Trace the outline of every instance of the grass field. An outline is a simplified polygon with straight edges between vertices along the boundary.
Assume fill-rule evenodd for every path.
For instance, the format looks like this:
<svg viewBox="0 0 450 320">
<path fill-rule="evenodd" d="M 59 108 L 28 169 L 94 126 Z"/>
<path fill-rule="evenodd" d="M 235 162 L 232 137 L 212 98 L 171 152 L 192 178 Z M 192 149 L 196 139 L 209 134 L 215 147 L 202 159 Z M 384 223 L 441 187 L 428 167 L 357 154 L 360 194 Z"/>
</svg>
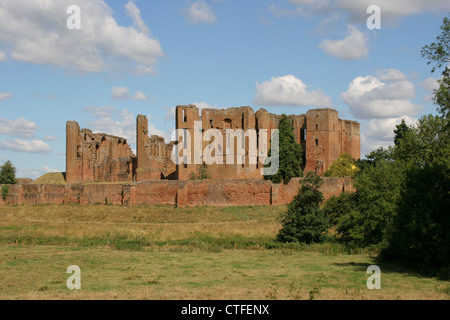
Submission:
<svg viewBox="0 0 450 320">
<path fill-rule="evenodd" d="M 47 205 L 43 206 L 0 206 L 0 299 L 378 299 L 450 299 L 450 283 L 417 275 L 399 266 L 378 261 L 374 251 L 345 248 L 337 244 L 308 245 L 285 245 L 275 242 L 274 238 L 280 227 L 278 216 L 286 207 L 235 207 L 215 208 L 211 207 L 177 208 L 166 206 L 141 206 L 130 208 L 115 206 L 68 206 Z M 377 264 L 381 270 L 381 290 L 369 290 L 366 285 L 368 265 Z M 66 281 L 69 276 L 66 272 L 69 265 L 78 265 L 81 270 L 81 290 L 67 290 Z"/>
</svg>

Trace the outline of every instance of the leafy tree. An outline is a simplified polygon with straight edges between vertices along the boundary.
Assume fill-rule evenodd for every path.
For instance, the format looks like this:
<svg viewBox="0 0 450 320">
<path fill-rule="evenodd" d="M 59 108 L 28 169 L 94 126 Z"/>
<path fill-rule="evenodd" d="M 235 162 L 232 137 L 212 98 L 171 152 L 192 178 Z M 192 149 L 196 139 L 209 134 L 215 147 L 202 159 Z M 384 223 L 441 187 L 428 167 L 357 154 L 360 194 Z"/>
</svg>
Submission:
<svg viewBox="0 0 450 320">
<path fill-rule="evenodd" d="M 442 277 L 450 279 L 450 213 L 448 209 L 450 205 L 450 134 L 446 121 L 443 117 L 428 115 L 420 118 L 418 124 L 411 127 L 397 148 L 396 154 L 402 154 L 401 160 L 406 166 L 404 184 L 399 196 L 396 215 L 393 222 L 393 227 L 388 238 L 388 247 L 383 251 L 383 255 L 387 257 L 404 260 L 421 268 L 432 274 L 440 272 Z"/>
<path fill-rule="evenodd" d="M 286 242 L 315 243 L 322 242 L 326 235 L 326 230 L 330 226 L 320 206 L 324 199 L 322 192 L 319 189 L 323 181 L 315 172 L 309 172 L 302 182 L 302 185 L 298 193 L 293 200 L 288 206 L 288 211 L 282 216 L 282 227 L 277 236 L 278 241 Z"/>
<path fill-rule="evenodd" d="M 357 205 L 355 193 L 344 192 L 339 195 L 330 197 L 323 205 L 322 209 L 329 222 L 332 226 L 336 226 L 339 222 L 342 217 L 355 209 L 356 203 Z"/>
<path fill-rule="evenodd" d="M 440 113 L 448 119 L 450 115 L 450 71 L 448 66 L 450 62 L 450 18 L 445 17 L 441 26 L 441 34 L 436 39 L 436 41 L 424 46 L 421 51 L 422 57 L 428 59 L 427 64 L 433 64 L 431 71 L 433 74 L 436 70 L 446 66 L 442 72 L 442 77 L 439 81 L 438 79 L 439 87 L 434 93 L 433 101 L 437 106 Z"/>
<path fill-rule="evenodd" d="M 394 160 L 394 149 L 391 147 L 385 148 L 381 147 L 376 150 L 372 151 L 364 157 L 366 158 L 364 159 L 360 159 L 356 161 L 356 164 L 360 169 L 359 173 L 363 171 L 364 171 L 365 168 L 370 167 L 376 166 L 380 161 L 391 162 L 395 161 Z"/>
<path fill-rule="evenodd" d="M 327 177 L 339 177 L 350 176 L 352 177 L 361 169 L 356 166 L 356 160 L 352 158 L 349 154 L 345 153 L 344 152 L 339 158 L 334 161 L 325 173 L 324 176 Z"/>
<path fill-rule="evenodd" d="M 278 129 L 279 131 L 279 147 L 278 151 L 279 157 L 279 168 L 278 172 L 272 175 L 264 175 L 265 179 L 273 181 L 275 183 L 282 183 L 280 182 L 288 183 L 292 178 L 304 176 L 301 170 L 302 158 L 302 147 L 295 141 L 295 137 L 290 119 L 284 114 L 280 118 Z M 269 156 L 272 156 L 272 146 L 269 150 Z M 271 165 L 266 163 L 265 167 L 269 167 Z"/>
<path fill-rule="evenodd" d="M 6 161 L 0 168 L 0 184 L 16 184 L 17 182 L 16 177 L 15 179 L 16 173 L 16 169 L 11 162 L 12 161 Z"/>
<path fill-rule="evenodd" d="M 450 158 L 437 160 L 422 168 L 415 166 L 411 167 L 406 174 L 405 187 L 401 192 L 397 213 L 389 239 L 389 247 L 382 252 L 383 256 L 402 260 L 419 268 L 425 273 L 437 274 L 446 279 L 450 279 L 450 189 Z"/>
<path fill-rule="evenodd" d="M 6 199 L 9 193 L 9 186 L 7 185 L 3 185 L 1 191 L 1 195 L 3 200 L 6 201 Z"/>
<path fill-rule="evenodd" d="M 406 133 L 406 131 L 407 133 L 410 129 L 408 125 L 407 126 L 404 119 L 402 119 L 401 124 L 397 125 L 396 124 L 396 128 L 394 131 L 395 136 L 394 139 L 394 144 L 397 148 L 398 147 L 402 139 Z"/>
<path fill-rule="evenodd" d="M 401 141 L 395 148 L 394 153 L 394 157 L 398 160 L 409 162 L 417 166 L 422 167 L 433 162 L 434 159 L 446 158 L 450 157 L 450 145 L 449 141 L 450 137 L 450 133 L 446 125 L 446 120 L 439 116 L 427 115 L 421 117 L 418 121 L 416 125 L 411 126 L 409 130 L 404 131 Z"/>
<path fill-rule="evenodd" d="M 397 206 L 404 177 L 405 165 L 401 162 L 389 162 L 385 160 L 380 160 L 373 166 L 368 166 L 355 177 L 355 185 L 356 193 L 353 199 L 354 203 L 350 206 L 350 210 L 339 219 L 337 229 L 339 237 L 344 241 L 348 242 L 361 246 L 377 245 L 383 243 L 391 228 L 393 220 L 396 214 Z M 341 208 L 342 211 L 346 209 Z"/>
</svg>

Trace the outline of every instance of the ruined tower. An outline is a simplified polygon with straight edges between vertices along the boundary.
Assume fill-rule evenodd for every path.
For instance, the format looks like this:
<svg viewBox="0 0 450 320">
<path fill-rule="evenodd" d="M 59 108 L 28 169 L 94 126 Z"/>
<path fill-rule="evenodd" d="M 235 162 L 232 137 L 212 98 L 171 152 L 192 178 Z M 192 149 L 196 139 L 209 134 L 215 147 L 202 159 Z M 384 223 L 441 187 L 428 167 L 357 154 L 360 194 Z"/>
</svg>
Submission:
<svg viewBox="0 0 450 320">
<path fill-rule="evenodd" d="M 80 130 L 78 123 L 70 120 L 66 125 L 66 182 L 71 183 L 100 182 L 128 182 L 132 181 L 135 167 L 135 157 L 126 139 L 105 134 L 99 133 L 94 134 L 91 130 L 85 129 Z"/>
<path fill-rule="evenodd" d="M 171 161 L 171 154 L 174 142 L 172 142 L 166 145 L 164 138 L 154 135 L 149 138 L 148 131 L 148 120 L 146 116 L 138 114 L 136 127 L 137 147 L 137 158 L 136 181 L 155 180 L 174 178 L 176 168 L 175 164 Z"/>
</svg>

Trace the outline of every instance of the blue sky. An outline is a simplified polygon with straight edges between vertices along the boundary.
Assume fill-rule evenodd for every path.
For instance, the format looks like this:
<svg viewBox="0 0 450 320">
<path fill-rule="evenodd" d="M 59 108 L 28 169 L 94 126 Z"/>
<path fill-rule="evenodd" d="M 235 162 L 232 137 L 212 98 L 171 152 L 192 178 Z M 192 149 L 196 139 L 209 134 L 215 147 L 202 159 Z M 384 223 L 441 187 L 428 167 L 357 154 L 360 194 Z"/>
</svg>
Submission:
<svg viewBox="0 0 450 320">
<path fill-rule="evenodd" d="M 129 0 L 50 0 L 44 1 L 2 0 L 0 6 L 0 163 L 10 159 L 16 167 L 19 177 L 35 178 L 50 171 L 65 171 L 65 123 L 69 120 L 79 121 L 81 127 L 127 138 L 134 148 L 135 140 L 135 119 L 138 114 L 148 115 L 150 132 L 165 137 L 167 143 L 174 125 L 173 111 L 176 105 L 187 104 L 219 108 L 251 106 L 255 111 L 262 107 L 273 113 L 302 114 L 311 108 L 330 107 L 337 109 L 341 118 L 361 122 L 362 155 L 378 147 L 392 144 L 393 130 L 403 117 L 410 125 L 423 114 L 436 113 L 430 98 L 439 73 L 431 74 L 430 68 L 420 54 L 420 49 L 433 41 L 440 32 L 443 17 L 450 12 L 450 2 L 417 0 L 404 1 L 372 0 L 240 0 L 169 1 Z M 381 11 L 381 29 L 370 30 L 367 26 L 369 5 L 378 5 Z M 71 4 L 80 7 L 80 30 L 67 29 L 67 9 Z"/>
</svg>

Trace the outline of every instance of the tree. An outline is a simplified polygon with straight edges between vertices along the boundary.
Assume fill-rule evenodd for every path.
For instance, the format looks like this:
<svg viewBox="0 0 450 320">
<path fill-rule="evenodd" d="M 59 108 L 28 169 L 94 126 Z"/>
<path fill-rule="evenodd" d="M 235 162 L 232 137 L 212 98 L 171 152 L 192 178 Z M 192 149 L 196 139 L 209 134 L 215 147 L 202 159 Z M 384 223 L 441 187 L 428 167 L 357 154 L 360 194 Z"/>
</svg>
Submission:
<svg viewBox="0 0 450 320">
<path fill-rule="evenodd" d="M 437 106 L 440 113 L 449 120 L 450 114 L 450 71 L 448 65 L 450 62 L 450 18 L 445 17 L 441 26 L 441 34 L 436 39 L 436 41 L 424 46 L 421 51 L 422 57 L 428 59 L 427 64 L 433 64 L 431 71 L 433 73 L 438 69 L 445 65 L 444 69 L 442 72 L 442 78 L 438 80 L 439 87 L 434 93 L 433 101 Z"/>
<path fill-rule="evenodd" d="M 302 182 L 302 185 L 298 193 L 294 198 L 292 202 L 288 205 L 288 209 L 282 218 L 282 227 L 277 236 L 277 240 L 283 242 L 317 243 L 323 241 L 326 235 L 326 230 L 330 226 L 320 206 L 324 200 L 323 194 L 319 189 L 323 181 L 315 172 L 309 172 Z"/>
<path fill-rule="evenodd" d="M 302 158 L 302 147 L 296 142 L 291 121 L 284 113 L 280 119 L 278 128 L 279 132 L 279 147 L 278 151 L 279 157 L 279 167 L 278 172 L 272 175 L 264 175 L 265 179 L 273 181 L 275 183 L 282 183 L 280 182 L 288 183 L 293 177 L 300 177 L 304 174 L 301 170 Z M 269 158 L 272 154 L 272 145 L 269 151 Z M 265 167 L 269 167 L 271 165 L 266 163 Z"/>
<path fill-rule="evenodd" d="M 405 136 L 406 132 L 410 130 L 409 126 L 407 125 L 406 124 L 404 119 L 402 119 L 401 123 L 398 125 L 396 125 L 396 129 L 394 131 L 395 136 L 394 139 L 394 144 L 397 148 L 399 146 L 400 142 L 404 136 Z"/>
<path fill-rule="evenodd" d="M 393 222 L 392 230 L 388 235 L 388 247 L 382 252 L 385 257 L 403 260 L 420 268 L 426 273 L 435 274 L 439 273 L 444 278 L 450 278 L 450 213 L 448 209 L 450 205 L 450 135 L 445 118 L 438 116 L 427 115 L 420 118 L 416 126 L 411 126 L 406 135 L 403 136 L 395 153 L 401 155 L 396 162 L 403 163 L 406 168 L 403 183 L 404 187 L 400 191 L 396 213 Z"/>
<path fill-rule="evenodd" d="M 432 163 L 435 159 L 447 158 L 450 157 L 450 133 L 446 125 L 446 121 L 443 117 L 430 115 L 425 115 L 420 118 L 417 123 L 404 132 L 399 143 L 394 149 L 394 155 L 395 159 L 404 161 L 420 167 L 424 167 L 428 164 Z"/>
<path fill-rule="evenodd" d="M 12 161 L 6 161 L 0 168 L 0 184 L 16 184 L 17 182 L 16 177 L 15 179 L 16 173 L 16 169 L 11 162 Z"/>
<path fill-rule="evenodd" d="M 365 155 L 365 159 L 357 159 L 356 164 L 360 169 L 359 174 L 363 171 L 368 167 L 373 167 L 377 165 L 380 161 L 391 162 L 395 161 L 394 160 L 394 150 L 393 148 L 389 146 L 389 147 L 385 149 L 386 148 L 381 147 Z"/>
<path fill-rule="evenodd" d="M 360 170 L 356 165 L 356 161 L 349 154 L 345 153 L 339 157 L 339 158 L 334 161 L 325 173 L 324 176 L 327 177 L 343 177 L 348 176 L 352 177 Z"/>
<path fill-rule="evenodd" d="M 450 278 L 450 187 L 450 158 L 432 161 L 423 168 L 415 166 L 411 167 L 406 174 L 405 185 L 401 192 L 397 214 L 395 218 L 392 231 L 389 237 L 389 247 L 382 252 L 383 256 L 403 261 L 416 266 L 423 272 L 433 275 L 437 274 L 446 279 Z"/>
<path fill-rule="evenodd" d="M 354 210 L 357 203 L 355 193 L 344 192 L 339 195 L 330 197 L 323 205 L 322 209 L 329 222 L 332 226 L 336 226 L 339 222 L 343 216 Z"/>
<path fill-rule="evenodd" d="M 337 230 L 339 235 L 343 241 L 352 243 L 361 246 L 378 245 L 382 243 L 391 229 L 392 223 L 397 211 L 397 203 L 400 196 L 400 192 L 404 178 L 405 167 L 404 163 L 399 161 L 391 162 L 384 160 L 379 160 L 374 166 L 368 166 L 355 177 L 355 185 L 356 193 L 353 197 L 354 205 L 349 206 L 351 209 L 339 219 Z"/>
</svg>

